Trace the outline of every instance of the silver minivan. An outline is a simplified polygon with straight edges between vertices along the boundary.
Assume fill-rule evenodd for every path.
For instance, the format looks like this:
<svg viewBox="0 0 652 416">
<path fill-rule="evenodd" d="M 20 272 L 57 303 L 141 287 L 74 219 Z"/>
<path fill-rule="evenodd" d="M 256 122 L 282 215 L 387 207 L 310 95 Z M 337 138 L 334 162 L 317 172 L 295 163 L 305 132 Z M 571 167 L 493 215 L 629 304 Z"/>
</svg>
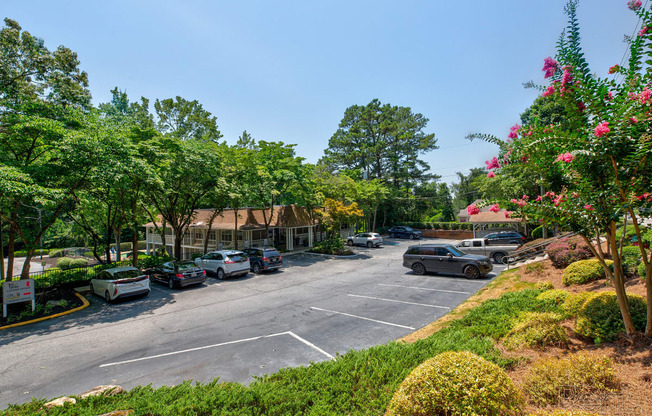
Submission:
<svg viewBox="0 0 652 416">
<path fill-rule="evenodd" d="M 231 276 L 244 276 L 248 274 L 250 269 L 250 260 L 242 251 L 236 250 L 224 250 L 220 251 L 213 251 L 195 259 L 195 264 L 208 272 L 214 273 L 221 280 Z"/>
</svg>

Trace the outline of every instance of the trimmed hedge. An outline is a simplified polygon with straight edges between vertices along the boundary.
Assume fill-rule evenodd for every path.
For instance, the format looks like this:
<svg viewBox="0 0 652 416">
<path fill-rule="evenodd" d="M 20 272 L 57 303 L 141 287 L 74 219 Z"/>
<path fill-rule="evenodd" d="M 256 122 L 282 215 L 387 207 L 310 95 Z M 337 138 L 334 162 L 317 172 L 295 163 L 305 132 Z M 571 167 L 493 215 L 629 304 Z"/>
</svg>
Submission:
<svg viewBox="0 0 652 416">
<path fill-rule="evenodd" d="M 603 278 L 605 278 L 605 273 L 604 268 L 598 259 L 590 259 L 588 260 L 583 260 L 577 261 L 567 266 L 563 273 L 562 280 L 563 284 L 567 286 L 575 284 L 583 284 Z M 614 263 L 610 260 L 604 260 L 609 267 Z"/>
<path fill-rule="evenodd" d="M 513 329 L 504 337 L 503 344 L 507 348 L 513 350 L 525 347 L 529 347 L 544 348 L 548 346 L 554 346 L 566 348 L 570 341 L 564 329 L 559 323 L 563 318 L 562 316 L 554 313 L 531 313 L 523 313 L 516 321 L 517 322 Z"/>
<path fill-rule="evenodd" d="M 596 356 L 580 353 L 570 355 L 560 359 L 554 358 L 542 360 L 532 366 L 524 381 L 523 390 L 529 397 L 530 402 L 541 406 L 557 404 L 561 398 L 600 392 L 612 392 L 620 390 L 620 383 L 616 376 L 615 370 L 612 360 L 605 356 Z"/>
<path fill-rule="evenodd" d="M 576 316 L 584 305 L 591 297 L 596 294 L 593 292 L 580 292 L 569 295 L 561 306 L 562 309 L 567 317 L 572 317 Z"/>
<path fill-rule="evenodd" d="M 553 264 L 557 268 L 565 268 L 570 264 L 593 256 L 586 242 L 580 237 L 574 236 L 576 237 L 564 238 L 559 240 L 548 245 L 545 250 Z"/>
<path fill-rule="evenodd" d="M 14 251 L 14 257 L 26 257 L 28 253 L 28 250 L 18 250 Z M 41 249 L 37 248 L 34 252 L 33 256 L 39 256 L 41 252 Z M 43 249 L 42 252 L 44 255 L 48 254 L 50 250 L 48 249 Z"/>
<path fill-rule="evenodd" d="M 65 250 L 63 249 L 51 249 L 49 253 L 49 257 L 53 258 L 58 257 L 63 257 L 65 254 Z"/>
<path fill-rule="evenodd" d="M 553 290 L 548 290 L 544 292 L 537 296 L 537 300 L 543 301 L 547 303 L 549 302 L 555 305 L 559 305 L 563 304 L 570 295 L 568 291 L 561 289 L 557 289 Z"/>
<path fill-rule="evenodd" d="M 582 306 L 577 315 L 577 320 L 575 324 L 575 331 L 579 334 L 593 339 L 595 343 L 615 340 L 619 333 L 625 332 L 625 328 L 615 292 L 601 292 L 593 295 Z M 635 329 L 641 331 L 645 329 L 647 316 L 646 303 L 643 297 L 631 294 L 627 295 L 630 311 Z"/>
<path fill-rule="evenodd" d="M 520 392 L 503 369 L 481 357 L 467 351 L 458 352 L 448 351 L 426 361 L 413 370 L 401 384 L 395 393 L 387 409 L 386 416 L 393 416 L 467 414 L 483 414 L 520 415 L 523 398 Z"/>
</svg>

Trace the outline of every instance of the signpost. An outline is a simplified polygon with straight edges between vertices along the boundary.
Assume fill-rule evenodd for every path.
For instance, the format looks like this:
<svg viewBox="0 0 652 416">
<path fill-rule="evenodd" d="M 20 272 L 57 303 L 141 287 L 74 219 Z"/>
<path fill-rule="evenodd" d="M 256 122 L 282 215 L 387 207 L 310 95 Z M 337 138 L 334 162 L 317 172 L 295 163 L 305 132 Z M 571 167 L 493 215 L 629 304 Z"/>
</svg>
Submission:
<svg viewBox="0 0 652 416">
<path fill-rule="evenodd" d="M 17 303 L 31 301 L 33 312 L 35 309 L 35 296 L 34 279 L 26 279 L 22 280 L 3 282 L 3 317 L 7 318 L 7 305 Z"/>
</svg>

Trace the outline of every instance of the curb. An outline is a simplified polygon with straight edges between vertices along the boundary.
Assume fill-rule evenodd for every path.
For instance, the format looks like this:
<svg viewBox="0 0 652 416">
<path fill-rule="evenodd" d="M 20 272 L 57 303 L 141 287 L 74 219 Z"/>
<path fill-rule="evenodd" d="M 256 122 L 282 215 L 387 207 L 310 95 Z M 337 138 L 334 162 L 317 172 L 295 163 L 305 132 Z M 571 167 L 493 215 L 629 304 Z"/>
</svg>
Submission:
<svg viewBox="0 0 652 416">
<path fill-rule="evenodd" d="M 360 254 L 358 253 L 351 255 L 347 256 L 335 255 L 307 252 L 308 251 L 301 253 L 304 254 L 326 258 L 335 259 L 354 259 L 359 258 Z"/>
<path fill-rule="evenodd" d="M 66 315 L 83 309 L 89 306 L 90 304 L 87 299 L 78 293 L 74 293 L 78 298 L 82 300 L 83 304 L 82 306 L 63 312 L 48 316 L 39 318 L 32 320 L 18 323 L 0 327 L 0 330 L 2 330 L 16 327 L 30 324 L 50 319 Z"/>
</svg>

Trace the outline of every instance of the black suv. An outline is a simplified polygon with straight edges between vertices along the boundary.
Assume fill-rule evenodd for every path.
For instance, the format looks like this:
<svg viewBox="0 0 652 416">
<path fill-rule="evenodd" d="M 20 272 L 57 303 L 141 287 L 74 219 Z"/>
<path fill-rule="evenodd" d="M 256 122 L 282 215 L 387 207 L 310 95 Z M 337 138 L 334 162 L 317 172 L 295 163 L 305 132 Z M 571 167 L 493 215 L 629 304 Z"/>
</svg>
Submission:
<svg viewBox="0 0 652 416">
<path fill-rule="evenodd" d="M 250 260 L 250 270 L 257 274 L 267 270 L 277 270 L 283 266 L 282 255 L 274 248 L 249 248 L 243 250 L 244 252 Z"/>
<path fill-rule="evenodd" d="M 428 272 L 462 275 L 470 279 L 474 279 L 483 276 L 492 271 L 493 267 L 490 259 L 485 256 L 467 254 L 450 244 L 425 244 L 427 245 L 410 246 L 403 256 L 403 266 L 409 268 L 417 275 L 422 275 Z"/>
<path fill-rule="evenodd" d="M 405 226 L 394 226 L 388 230 L 389 238 L 401 238 L 420 239 L 422 235 L 421 231 L 416 231 L 409 227 Z"/>
<path fill-rule="evenodd" d="M 526 237 L 522 234 L 518 232 L 497 232 L 489 234 L 484 237 L 487 245 L 515 244 L 523 245 L 527 241 Z"/>
</svg>

